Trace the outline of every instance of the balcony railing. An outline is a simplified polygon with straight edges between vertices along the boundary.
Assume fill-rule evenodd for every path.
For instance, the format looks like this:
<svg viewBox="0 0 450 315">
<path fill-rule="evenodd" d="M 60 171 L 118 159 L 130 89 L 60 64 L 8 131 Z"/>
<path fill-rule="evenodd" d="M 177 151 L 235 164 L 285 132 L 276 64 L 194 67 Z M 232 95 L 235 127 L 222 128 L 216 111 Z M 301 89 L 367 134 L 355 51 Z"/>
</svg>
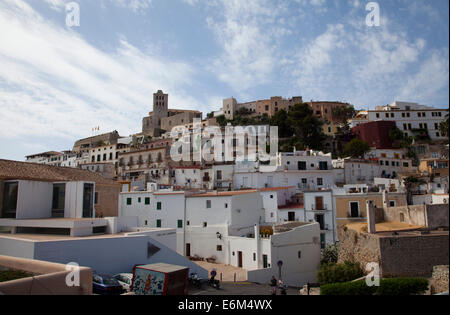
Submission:
<svg viewBox="0 0 450 315">
<path fill-rule="evenodd" d="M 312 204 L 311 206 L 311 210 L 321 211 L 325 211 L 328 210 L 328 205 L 326 204 L 323 205 L 318 207 L 316 204 Z"/>
</svg>

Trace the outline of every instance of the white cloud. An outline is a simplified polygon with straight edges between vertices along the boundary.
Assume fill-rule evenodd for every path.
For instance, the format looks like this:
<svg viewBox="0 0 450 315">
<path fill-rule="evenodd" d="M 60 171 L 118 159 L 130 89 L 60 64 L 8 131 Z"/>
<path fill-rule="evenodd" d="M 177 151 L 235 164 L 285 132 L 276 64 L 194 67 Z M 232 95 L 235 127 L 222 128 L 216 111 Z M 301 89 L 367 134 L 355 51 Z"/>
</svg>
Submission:
<svg viewBox="0 0 450 315">
<path fill-rule="evenodd" d="M 6 0 L 0 4 L 0 37 L 2 41 L 0 48 L 0 109 L 2 113 L 0 117 L 0 138 L 10 139 L 17 137 L 39 136 L 46 137 L 59 137 L 72 141 L 79 137 L 88 135 L 92 127 L 100 125 L 103 131 L 119 130 L 123 135 L 140 131 L 141 118 L 151 110 L 152 95 L 158 88 L 170 93 L 170 107 L 192 108 L 200 103 L 183 91 L 193 80 L 194 71 L 190 65 L 180 62 L 169 61 L 159 56 L 147 55 L 122 38 L 115 52 L 108 53 L 93 47 L 76 33 L 49 23 L 23 1 Z"/>
<path fill-rule="evenodd" d="M 396 99 L 409 99 L 413 98 L 418 102 L 430 104 L 428 102 L 437 102 L 436 97 L 441 89 L 448 87 L 449 77 L 449 56 L 448 50 L 444 52 L 438 51 L 433 51 L 431 54 L 420 67 L 419 71 L 407 79 L 400 91 Z M 433 105 L 441 106 L 444 104 L 434 104 Z"/>
<path fill-rule="evenodd" d="M 208 26 L 213 30 L 217 40 L 223 51 L 210 68 L 218 77 L 222 81 L 228 84 L 237 92 L 243 94 L 250 88 L 269 82 L 273 79 L 272 75 L 278 61 L 278 40 L 291 32 L 283 25 L 282 13 L 286 12 L 286 7 L 282 1 L 276 5 L 266 0 L 250 0 L 246 1 L 234 0 L 220 0 L 215 2 L 215 11 L 221 13 L 207 19 Z"/>
</svg>

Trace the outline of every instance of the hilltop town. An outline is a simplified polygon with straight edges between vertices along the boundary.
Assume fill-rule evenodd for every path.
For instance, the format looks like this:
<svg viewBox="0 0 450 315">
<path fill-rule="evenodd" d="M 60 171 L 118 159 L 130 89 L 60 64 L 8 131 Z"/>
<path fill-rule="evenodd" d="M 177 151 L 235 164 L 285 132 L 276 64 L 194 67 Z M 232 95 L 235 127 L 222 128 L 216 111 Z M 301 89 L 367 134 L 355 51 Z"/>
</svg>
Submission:
<svg viewBox="0 0 450 315">
<path fill-rule="evenodd" d="M 185 267 L 205 280 L 214 268 L 223 282 L 247 282 L 267 285 L 274 276 L 299 293 L 310 294 L 309 284 L 328 283 L 323 276 L 326 266 L 344 266 L 352 262 L 360 266 L 352 281 L 376 269 L 366 267 L 376 265 L 381 279 L 424 278 L 429 280 L 431 293 L 448 292 L 448 235 L 449 171 L 448 110 L 412 103 L 398 101 L 369 110 L 356 110 L 351 104 L 331 101 L 304 101 L 300 95 L 289 98 L 277 97 L 241 103 L 234 98 L 223 99 L 223 107 L 207 114 L 194 110 L 170 109 L 169 95 L 160 90 L 153 94 L 153 109 L 142 120 L 142 129 L 132 135 L 122 136 L 117 130 L 77 140 L 69 151 L 58 152 L 30 153 L 24 162 L 0 159 L 0 266 L 27 265 L 28 260 L 48 262 L 48 269 L 58 270 L 57 264 L 76 263 L 103 275 L 131 274 L 136 265 L 162 263 Z M 29 262 L 29 271 L 44 269 Z M 277 134 L 269 133 L 271 125 L 278 127 Z M 230 130 L 231 137 L 218 137 Z M 83 293 L 93 293 L 89 284 Z M 201 148 L 196 159 L 195 145 Z M 214 138 L 204 136 L 216 131 Z M 256 129 L 255 137 L 249 132 Z"/>
</svg>

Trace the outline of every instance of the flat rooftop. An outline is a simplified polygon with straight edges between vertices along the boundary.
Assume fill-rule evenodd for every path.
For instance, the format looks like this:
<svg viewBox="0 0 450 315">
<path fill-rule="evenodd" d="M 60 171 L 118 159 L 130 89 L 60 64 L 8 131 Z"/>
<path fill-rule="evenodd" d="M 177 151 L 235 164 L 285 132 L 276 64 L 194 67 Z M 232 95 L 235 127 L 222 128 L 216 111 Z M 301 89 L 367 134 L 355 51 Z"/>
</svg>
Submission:
<svg viewBox="0 0 450 315">
<path fill-rule="evenodd" d="M 376 230 L 378 235 L 378 232 L 385 232 L 406 231 L 423 229 L 425 228 L 424 226 L 412 225 L 406 223 L 398 222 L 384 222 L 376 224 Z M 348 228 L 356 231 L 360 233 L 363 232 L 367 232 L 368 226 L 369 225 L 365 222 L 358 222 L 354 223 L 350 223 L 346 225 Z"/>
<path fill-rule="evenodd" d="M 14 239 L 35 242 L 41 242 L 64 241 L 78 240 L 101 239 L 106 239 L 128 237 L 139 236 L 139 233 L 158 231 L 160 232 L 174 230 L 169 228 L 165 229 L 153 228 L 155 229 L 146 229 L 139 232 L 126 232 L 114 234 L 109 234 L 93 235 L 81 237 L 73 237 L 66 235 L 61 235 L 39 234 L 31 234 L 19 233 L 15 234 L 5 233 L 0 233 L 0 238 Z"/>
<path fill-rule="evenodd" d="M 46 219 L 0 219 L 0 226 L 7 227 L 23 227 L 46 228 L 75 228 L 92 227 L 107 226 L 109 222 L 105 219 L 95 218 L 50 218 Z"/>
</svg>

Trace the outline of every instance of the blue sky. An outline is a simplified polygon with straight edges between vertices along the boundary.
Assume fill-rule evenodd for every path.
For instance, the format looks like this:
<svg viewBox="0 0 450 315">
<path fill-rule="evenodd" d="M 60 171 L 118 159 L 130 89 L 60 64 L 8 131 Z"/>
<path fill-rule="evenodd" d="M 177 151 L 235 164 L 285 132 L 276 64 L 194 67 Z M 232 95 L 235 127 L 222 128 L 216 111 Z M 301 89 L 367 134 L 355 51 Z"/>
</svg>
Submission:
<svg viewBox="0 0 450 315">
<path fill-rule="evenodd" d="M 151 110 L 153 93 L 160 88 L 169 94 L 169 107 L 174 108 L 197 109 L 206 113 L 221 108 L 221 99 L 233 96 L 241 102 L 277 96 L 290 97 L 301 95 L 306 100 L 333 100 L 350 102 L 358 108 L 365 109 L 398 101 L 409 101 L 444 108 L 449 107 L 449 0 L 394 0 L 378 1 L 381 14 L 381 26 L 366 27 L 366 5 L 369 1 L 353 0 L 77 0 L 80 7 L 80 27 L 66 27 L 66 0 L 0 0 L 0 158 L 23 160 L 25 155 L 50 150 L 69 150 L 76 139 L 91 136 L 93 126 L 100 126 L 100 132 L 118 131 L 124 136 L 141 131 L 141 119 Z"/>
</svg>

